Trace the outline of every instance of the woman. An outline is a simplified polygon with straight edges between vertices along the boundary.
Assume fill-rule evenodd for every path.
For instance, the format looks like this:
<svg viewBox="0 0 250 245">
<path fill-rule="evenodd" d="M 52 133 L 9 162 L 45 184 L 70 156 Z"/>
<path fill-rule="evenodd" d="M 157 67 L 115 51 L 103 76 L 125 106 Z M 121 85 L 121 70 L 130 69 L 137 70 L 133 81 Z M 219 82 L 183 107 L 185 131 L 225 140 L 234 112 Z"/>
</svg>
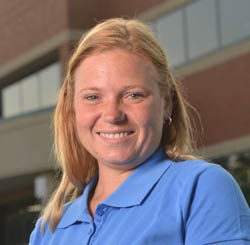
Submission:
<svg viewBox="0 0 250 245">
<path fill-rule="evenodd" d="M 181 244 L 250 244 L 250 213 L 246 202 L 238 186 L 232 177 L 219 166 L 198 160 L 192 155 L 192 137 L 190 121 L 186 110 L 187 104 L 169 68 L 163 51 L 147 27 L 136 20 L 112 19 L 97 25 L 81 40 L 70 61 L 65 81 L 61 89 L 55 115 L 55 149 L 63 174 L 61 183 L 50 201 L 31 236 L 30 244 L 100 244 L 104 245 Z"/>
</svg>

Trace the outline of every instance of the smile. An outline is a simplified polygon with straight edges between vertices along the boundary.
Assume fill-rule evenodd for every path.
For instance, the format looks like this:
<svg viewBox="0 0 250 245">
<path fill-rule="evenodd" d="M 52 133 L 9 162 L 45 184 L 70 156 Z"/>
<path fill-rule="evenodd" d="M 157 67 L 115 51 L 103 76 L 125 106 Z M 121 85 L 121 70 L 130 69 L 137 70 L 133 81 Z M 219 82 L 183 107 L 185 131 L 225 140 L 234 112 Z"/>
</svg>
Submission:
<svg viewBox="0 0 250 245">
<path fill-rule="evenodd" d="M 133 131 L 126 131 L 124 132 L 117 132 L 113 133 L 101 132 L 97 132 L 97 134 L 98 134 L 102 137 L 110 139 L 118 139 L 123 138 L 134 133 Z"/>
</svg>

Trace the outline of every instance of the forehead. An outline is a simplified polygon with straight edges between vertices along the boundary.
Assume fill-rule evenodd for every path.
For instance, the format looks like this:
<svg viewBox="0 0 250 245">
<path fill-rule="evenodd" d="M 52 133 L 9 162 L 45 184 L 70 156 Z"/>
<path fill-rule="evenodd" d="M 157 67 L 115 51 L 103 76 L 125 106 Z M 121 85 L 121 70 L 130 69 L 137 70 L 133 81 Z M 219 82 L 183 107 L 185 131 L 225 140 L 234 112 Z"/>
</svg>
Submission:
<svg viewBox="0 0 250 245">
<path fill-rule="evenodd" d="M 150 60 L 141 55 L 133 54 L 125 49 L 115 49 L 109 50 L 99 53 L 95 53 L 90 55 L 82 61 L 76 69 L 74 76 L 76 84 L 81 82 L 82 84 L 84 81 L 84 84 L 96 81 L 101 78 L 110 79 L 115 76 L 119 76 L 119 81 L 125 81 L 129 82 L 142 79 L 149 80 L 154 83 L 157 79 L 158 76 L 156 70 Z"/>
</svg>

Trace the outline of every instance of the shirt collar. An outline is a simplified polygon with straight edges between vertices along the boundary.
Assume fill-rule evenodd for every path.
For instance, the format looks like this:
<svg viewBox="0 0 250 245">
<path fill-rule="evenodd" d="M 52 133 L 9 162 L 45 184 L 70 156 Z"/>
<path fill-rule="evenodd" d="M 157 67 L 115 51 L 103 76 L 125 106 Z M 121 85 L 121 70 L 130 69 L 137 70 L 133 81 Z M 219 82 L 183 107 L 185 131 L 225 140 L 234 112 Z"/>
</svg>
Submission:
<svg viewBox="0 0 250 245">
<path fill-rule="evenodd" d="M 168 168 L 171 162 L 167 158 L 163 148 L 160 148 L 144 163 L 137 167 L 125 181 L 119 186 L 117 190 L 110 195 L 102 204 L 113 207 L 129 207 L 131 206 L 140 205 L 158 181 Z M 91 222 L 91 217 L 89 213 L 88 206 L 88 196 L 89 192 L 95 184 L 97 180 L 97 176 L 94 176 L 85 188 L 83 194 L 74 201 L 69 203 L 65 205 L 64 209 L 64 213 L 57 227 L 58 228 L 64 228 L 78 221 L 83 222 Z"/>
<path fill-rule="evenodd" d="M 167 158 L 163 148 L 160 148 L 144 163 L 137 167 L 125 181 L 119 186 L 117 190 L 110 195 L 107 199 L 103 201 L 103 204 L 114 207 L 128 207 L 138 205 L 140 205 L 164 173 L 168 168 L 171 161 L 167 160 Z"/>
<path fill-rule="evenodd" d="M 75 223 L 79 221 L 81 222 L 85 222 L 90 223 L 92 219 L 89 212 L 88 207 L 88 195 L 90 191 L 95 184 L 97 180 L 97 176 L 94 176 L 87 185 L 84 190 L 83 194 L 73 201 L 68 203 L 64 206 L 63 215 L 57 227 L 58 228 L 64 228 Z"/>
</svg>

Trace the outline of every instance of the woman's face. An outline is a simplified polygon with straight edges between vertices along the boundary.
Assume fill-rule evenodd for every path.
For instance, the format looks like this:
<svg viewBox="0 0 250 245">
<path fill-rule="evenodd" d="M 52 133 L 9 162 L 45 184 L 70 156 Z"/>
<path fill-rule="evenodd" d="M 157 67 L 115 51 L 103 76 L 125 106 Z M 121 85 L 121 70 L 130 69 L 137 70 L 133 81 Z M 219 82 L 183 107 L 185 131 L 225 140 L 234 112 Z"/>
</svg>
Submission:
<svg viewBox="0 0 250 245">
<path fill-rule="evenodd" d="M 85 149 L 97 159 L 99 165 L 103 164 L 108 167 L 120 169 L 132 169 L 136 167 L 148 158 L 159 146 L 162 134 L 163 120 L 168 117 L 168 107 L 160 93 L 156 79 L 157 75 L 155 70 L 149 61 L 139 56 L 130 53 L 121 49 L 115 49 L 98 54 L 93 54 L 81 62 L 75 73 L 75 89 L 74 106 L 76 117 L 76 122 L 77 132 L 80 140 Z"/>
</svg>

